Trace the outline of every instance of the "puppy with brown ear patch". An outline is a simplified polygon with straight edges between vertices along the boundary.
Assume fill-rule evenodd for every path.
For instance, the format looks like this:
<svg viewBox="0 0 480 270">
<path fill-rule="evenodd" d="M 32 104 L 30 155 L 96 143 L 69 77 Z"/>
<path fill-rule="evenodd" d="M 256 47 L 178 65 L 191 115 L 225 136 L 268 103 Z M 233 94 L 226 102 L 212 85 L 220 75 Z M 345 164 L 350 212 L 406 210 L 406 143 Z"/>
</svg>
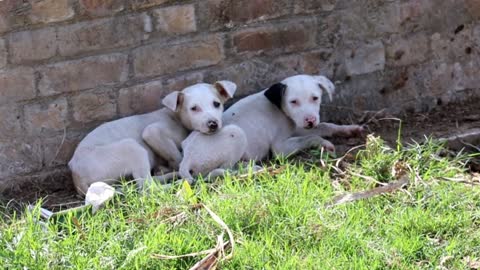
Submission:
<svg viewBox="0 0 480 270">
<path fill-rule="evenodd" d="M 182 158 L 180 150 L 181 143 L 192 130 L 207 134 L 216 133 L 222 126 L 223 103 L 234 96 L 236 85 L 229 81 L 219 81 L 212 85 L 203 83 L 190 86 L 180 91 L 176 91 L 166 96 L 162 101 L 166 108 L 145 114 L 132 116 L 105 123 L 95 129 L 81 141 L 69 163 L 76 189 L 81 194 L 85 194 L 89 186 L 95 182 L 104 182 L 110 184 L 116 181 L 121 177 L 131 175 L 136 181 L 139 188 L 143 188 L 144 181 L 150 178 L 151 169 L 158 165 L 167 165 L 174 169 L 178 168 Z"/>
</svg>

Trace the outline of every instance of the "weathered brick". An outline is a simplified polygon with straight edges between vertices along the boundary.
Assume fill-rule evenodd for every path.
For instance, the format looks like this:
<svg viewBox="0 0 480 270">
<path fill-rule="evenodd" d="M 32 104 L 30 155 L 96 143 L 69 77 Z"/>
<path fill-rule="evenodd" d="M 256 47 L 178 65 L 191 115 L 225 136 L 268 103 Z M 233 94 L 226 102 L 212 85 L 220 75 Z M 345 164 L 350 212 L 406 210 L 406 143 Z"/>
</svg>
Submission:
<svg viewBox="0 0 480 270">
<path fill-rule="evenodd" d="M 60 55 L 65 56 L 75 55 L 80 53 L 103 49 L 108 49 L 133 45 L 138 43 L 147 37 L 145 36 L 148 25 L 146 27 L 145 23 L 151 23 L 149 16 L 144 13 L 137 15 L 131 15 L 90 21 L 59 27 L 58 31 L 59 49 Z"/>
<path fill-rule="evenodd" d="M 173 91 L 180 90 L 190 85 L 201 82 L 203 77 L 201 73 L 195 73 L 189 75 L 171 79 L 166 81 L 155 81 L 148 83 L 134 86 L 129 88 L 121 89 L 119 93 L 118 106 L 120 115 L 125 116 L 135 114 L 150 112 L 160 108 L 161 99 L 169 93 Z"/>
<path fill-rule="evenodd" d="M 136 77 L 144 77 L 167 74 L 185 70 L 209 66 L 217 64 L 223 59 L 223 55 L 222 51 L 223 43 L 219 37 L 210 37 L 206 39 L 188 42 L 169 46 L 157 45 L 152 45 L 139 48 L 134 51 L 134 68 Z"/>
<path fill-rule="evenodd" d="M 19 68 L 11 70 L 0 71 L 0 105 L 5 103 L 31 99 L 36 96 L 35 83 L 35 78 L 33 69 L 29 68 Z"/>
<path fill-rule="evenodd" d="M 27 133 L 32 134 L 38 134 L 46 132 L 63 130 L 66 126 L 66 121 L 68 109 L 68 106 L 66 98 L 60 98 L 46 104 L 34 104 L 25 106 L 24 110 Z"/>
<path fill-rule="evenodd" d="M 52 65 L 46 66 L 40 69 L 41 78 L 39 82 L 39 90 L 42 95 L 49 95 L 73 91 L 93 88 L 100 85 L 111 84 L 126 81 L 128 74 L 127 56 L 119 54 L 112 54 L 95 57 L 90 57 L 79 60 L 64 62 Z"/>
<path fill-rule="evenodd" d="M 331 11 L 335 9 L 336 4 L 337 0 L 296 0 L 294 6 L 294 13 L 298 14 L 299 13 L 309 13 L 319 11 Z"/>
<path fill-rule="evenodd" d="M 290 12 L 291 1 L 283 0 L 206 0 L 200 2 L 200 10 L 201 22 L 205 29 L 216 29 L 224 27 L 232 27 L 237 24 L 242 24 L 254 21 L 271 19 L 280 17 L 289 14 Z"/>
<path fill-rule="evenodd" d="M 154 6 L 163 4 L 169 1 L 170 0 L 133 0 L 131 5 L 133 9 L 138 9 L 152 7 Z"/>
<path fill-rule="evenodd" d="M 16 20 L 15 16 L 17 10 L 21 10 L 25 8 L 25 7 L 29 5 L 23 1 L 13 0 L 2 0 L 4 1 L 0 1 L 0 33 L 2 33 L 10 30 L 18 26 L 23 24 L 23 22 L 18 20 Z"/>
<path fill-rule="evenodd" d="M 29 14 L 29 18 L 31 22 L 36 23 L 46 23 L 62 21 L 72 18 L 75 14 L 71 4 L 71 1 L 67 0 L 39 0 L 31 1 L 31 9 Z"/>
<path fill-rule="evenodd" d="M 181 6 L 175 6 L 164 8 L 157 9 L 153 11 L 153 15 L 156 21 L 156 29 L 162 32 L 170 34 L 181 34 L 196 31 L 195 9 L 193 5 L 185 5 Z"/>
<path fill-rule="evenodd" d="M 219 80 L 223 80 L 227 79 L 236 83 L 238 91 L 235 94 L 236 98 L 257 92 L 261 89 L 269 86 L 278 80 L 283 78 L 277 74 L 271 73 L 271 65 L 258 59 L 250 59 L 252 60 L 247 60 L 240 63 L 220 68 L 206 72 L 204 81 L 213 82 Z"/>
<path fill-rule="evenodd" d="M 97 92 L 82 93 L 72 98 L 73 114 L 75 121 L 82 123 L 86 123 L 90 122 L 99 121 L 109 120 L 113 118 L 116 114 L 116 108 L 115 97 L 112 93 L 103 92 L 95 91 Z"/>
<path fill-rule="evenodd" d="M 466 4 L 468 8 L 467 9 L 470 14 L 475 18 L 480 18 L 480 0 L 465 0 Z"/>
<path fill-rule="evenodd" d="M 93 16 L 102 16 L 111 15 L 121 11 L 124 9 L 124 5 L 122 0 L 81 0 L 79 1 L 80 5 L 83 9 L 82 11 L 87 14 Z"/>
<path fill-rule="evenodd" d="M 64 135 L 60 135 L 47 138 L 43 140 L 43 161 L 45 167 L 52 167 L 60 165 L 66 165 L 73 155 L 77 145 L 80 141 L 80 138 L 76 137 L 69 137 Z"/>
<path fill-rule="evenodd" d="M 11 104 L 13 105 L 8 105 L 0 106 L 0 138 L 10 138 L 18 136 L 22 134 L 21 116 L 21 112 L 19 108 L 16 104 Z"/>
<path fill-rule="evenodd" d="M 286 25 L 281 25 L 274 27 L 264 27 L 242 30 L 233 34 L 233 45 L 237 53 L 245 52 L 267 52 L 278 49 L 284 52 L 288 52 L 306 49 L 315 46 L 315 35 L 313 29 L 313 25 L 310 21 L 306 23 L 294 23 Z"/>
<path fill-rule="evenodd" d="M 364 74 L 384 69 L 385 63 L 385 47 L 381 41 L 375 41 L 359 46 L 355 49 L 347 50 L 344 56 L 345 60 L 346 73 L 350 76 Z"/>
<path fill-rule="evenodd" d="M 48 59 L 56 55 L 56 32 L 54 27 L 37 30 L 17 32 L 10 35 L 9 40 L 10 54 L 12 63 L 22 63 L 31 61 Z"/>
<path fill-rule="evenodd" d="M 429 48 L 429 41 L 427 36 L 423 34 L 418 34 L 407 38 L 400 36 L 392 39 L 386 47 L 386 52 L 388 61 L 394 66 L 402 66 L 409 65 L 422 62 L 426 60 L 428 56 Z"/>
<path fill-rule="evenodd" d="M 17 176 L 20 174 L 26 174 L 41 169 L 42 165 L 42 151 L 40 141 L 39 139 L 33 139 L 29 139 L 21 140 L 22 139 L 15 140 L 11 140 L 7 142 L 0 142 L 0 179 L 4 179 L 11 176 Z"/>
<path fill-rule="evenodd" d="M 5 44 L 5 40 L 2 38 L 0 38 L 0 70 L 1 70 L 6 67 L 7 61 L 7 52 Z"/>
<path fill-rule="evenodd" d="M 332 78 L 334 74 L 334 64 L 332 60 L 332 51 L 328 49 L 321 49 L 311 52 L 305 53 L 302 58 L 302 69 L 304 73 L 311 74 L 320 74 Z"/>
<path fill-rule="evenodd" d="M 436 33 L 431 36 L 430 39 L 432 55 L 431 55 L 433 59 L 442 62 L 446 62 L 450 63 L 458 61 L 469 58 L 473 54 L 474 54 L 478 44 L 475 37 L 475 29 L 471 26 L 465 26 L 458 29 L 463 29 L 456 33 Z"/>
</svg>

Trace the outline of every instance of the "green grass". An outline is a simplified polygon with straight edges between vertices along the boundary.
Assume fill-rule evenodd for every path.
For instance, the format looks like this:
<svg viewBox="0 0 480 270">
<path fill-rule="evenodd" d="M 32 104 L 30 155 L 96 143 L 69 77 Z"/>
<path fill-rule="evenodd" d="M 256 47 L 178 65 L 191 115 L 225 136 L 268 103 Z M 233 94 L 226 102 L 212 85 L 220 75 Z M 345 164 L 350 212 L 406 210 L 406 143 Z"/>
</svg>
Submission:
<svg viewBox="0 0 480 270">
<path fill-rule="evenodd" d="M 441 145 L 434 141 L 391 149 L 378 139 L 370 139 L 365 150 L 359 151 L 354 162 L 340 174 L 333 168 L 337 161 L 327 158 L 325 167 L 315 166 L 320 154 L 314 151 L 310 162 L 302 162 L 297 159 L 278 162 L 286 168 L 278 175 L 263 174 L 240 180 L 234 177 L 227 177 L 213 186 L 201 183 L 193 187 L 193 196 L 176 195 L 179 186 L 168 192 L 157 191 L 146 196 L 138 195 L 131 186 L 124 186 L 124 195 L 118 197 L 94 215 L 67 216 L 64 222 L 51 223 L 44 226 L 38 222 L 38 210 L 0 220 L 0 267 L 7 269 L 188 269 L 203 257 L 168 260 L 153 259 L 152 254 L 179 255 L 213 248 L 222 230 L 204 209 L 190 210 L 190 206 L 196 201 L 202 202 L 222 218 L 232 231 L 237 242 L 233 259 L 219 263 L 220 269 L 443 269 L 469 269 L 468 260 L 480 259 L 480 187 L 439 180 L 443 177 L 457 177 L 465 174 L 466 155 L 445 156 Z M 368 199 L 327 208 L 326 204 L 336 195 L 369 189 L 381 183 L 396 180 L 391 168 L 399 162 L 407 165 L 411 182 L 405 190 Z M 165 220 L 179 212 L 185 212 L 188 216 L 183 223 L 173 223 Z"/>
</svg>

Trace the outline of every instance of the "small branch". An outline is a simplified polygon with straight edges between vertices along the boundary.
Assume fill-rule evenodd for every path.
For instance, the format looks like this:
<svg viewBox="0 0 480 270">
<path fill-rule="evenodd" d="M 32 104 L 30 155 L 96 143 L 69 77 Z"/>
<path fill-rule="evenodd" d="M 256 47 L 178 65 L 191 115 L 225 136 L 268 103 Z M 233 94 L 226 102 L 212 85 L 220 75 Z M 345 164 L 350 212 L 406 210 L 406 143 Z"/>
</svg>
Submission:
<svg viewBox="0 0 480 270">
<path fill-rule="evenodd" d="M 156 259 L 166 260 L 170 260 L 184 258 L 191 257 L 195 257 L 203 255 L 211 254 L 213 252 L 218 251 L 218 247 L 217 247 L 215 248 L 214 248 L 198 252 L 190 253 L 182 255 L 170 255 L 152 254 L 151 256 Z M 229 245 L 230 242 L 228 241 L 223 244 L 222 248 L 224 248 Z"/>
<path fill-rule="evenodd" d="M 400 189 L 408 184 L 409 180 L 407 176 L 403 175 L 398 181 L 392 182 L 384 186 L 380 187 L 374 188 L 370 190 L 347 194 L 336 196 L 331 202 L 326 204 L 326 207 L 330 207 L 340 205 L 346 203 L 369 198 L 383 194 L 387 193 L 391 193 Z"/>
<path fill-rule="evenodd" d="M 223 259 L 227 260 L 233 257 L 234 248 L 235 244 L 235 240 L 234 239 L 233 234 L 230 229 L 224 222 L 222 219 L 206 206 L 207 205 L 202 204 L 203 208 L 208 212 L 215 222 L 217 222 L 227 233 L 228 234 L 231 245 L 231 253 Z"/>
</svg>

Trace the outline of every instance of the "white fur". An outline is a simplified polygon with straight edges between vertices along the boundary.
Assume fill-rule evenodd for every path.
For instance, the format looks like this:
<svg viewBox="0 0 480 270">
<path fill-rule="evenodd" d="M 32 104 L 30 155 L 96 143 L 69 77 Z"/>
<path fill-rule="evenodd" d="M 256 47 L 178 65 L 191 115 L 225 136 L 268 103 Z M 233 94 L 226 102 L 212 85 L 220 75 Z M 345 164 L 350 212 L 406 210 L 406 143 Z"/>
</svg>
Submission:
<svg viewBox="0 0 480 270">
<path fill-rule="evenodd" d="M 79 144 L 69 164 L 77 191 L 84 195 L 91 183 L 99 182 L 112 183 L 122 176 L 131 175 L 137 180 L 138 187 L 142 189 L 145 179 L 149 179 L 151 169 L 156 165 L 163 165 L 167 163 L 173 169 L 177 168 L 182 158 L 179 148 L 181 143 L 192 129 L 206 133 L 212 132 L 207 126 L 208 121 L 217 121 L 220 128 L 222 123 L 223 102 L 235 94 L 236 87 L 234 83 L 219 82 L 214 85 L 206 84 L 197 84 L 186 88 L 180 92 L 175 92 L 164 98 L 165 108 L 147 114 L 131 116 L 103 124 L 92 131 Z M 196 106 L 200 109 L 194 112 L 191 110 L 192 106 Z M 216 109 L 213 102 L 220 102 L 220 106 Z"/>
<path fill-rule="evenodd" d="M 205 176 L 213 171 L 217 169 L 229 169 L 239 162 L 245 151 L 247 146 L 247 140 L 245 134 L 242 129 L 234 125 L 227 125 L 215 135 L 207 135 L 197 132 L 192 132 L 182 144 L 184 156 L 180 165 L 179 173 L 182 178 L 191 179 L 195 176 L 201 175 Z M 217 140 L 223 141 L 222 145 L 215 144 Z M 217 145 L 213 148 L 209 146 Z"/>
<path fill-rule="evenodd" d="M 324 147 L 329 151 L 334 151 L 334 145 L 321 137 L 325 135 L 333 136 L 338 134 L 351 135 L 363 131 L 362 127 L 356 125 L 342 126 L 325 123 L 320 124 L 320 98 L 315 103 L 311 98 L 315 96 L 321 97 L 324 88 L 331 97 L 334 90 L 333 82 L 322 76 L 298 75 L 286 79 L 280 82 L 286 86 L 281 102 L 281 109 L 270 101 L 265 95 L 265 90 L 242 99 L 233 105 L 224 112 L 224 124 L 233 124 L 238 126 L 245 132 L 248 143 L 244 158 L 250 160 L 257 160 L 264 159 L 271 151 L 275 156 L 280 155 L 288 156 L 306 148 L 317 147 Z M 305 129 L 304 119 L 310 116 L 316 117 L 316 121 L 311 129 Z M 292 107 L 289 102 L 297 98 L 300 102 L 298 106 Z M 226 144 L 220 140 L 215 140 L 219 148 Z"/>
</svg>

